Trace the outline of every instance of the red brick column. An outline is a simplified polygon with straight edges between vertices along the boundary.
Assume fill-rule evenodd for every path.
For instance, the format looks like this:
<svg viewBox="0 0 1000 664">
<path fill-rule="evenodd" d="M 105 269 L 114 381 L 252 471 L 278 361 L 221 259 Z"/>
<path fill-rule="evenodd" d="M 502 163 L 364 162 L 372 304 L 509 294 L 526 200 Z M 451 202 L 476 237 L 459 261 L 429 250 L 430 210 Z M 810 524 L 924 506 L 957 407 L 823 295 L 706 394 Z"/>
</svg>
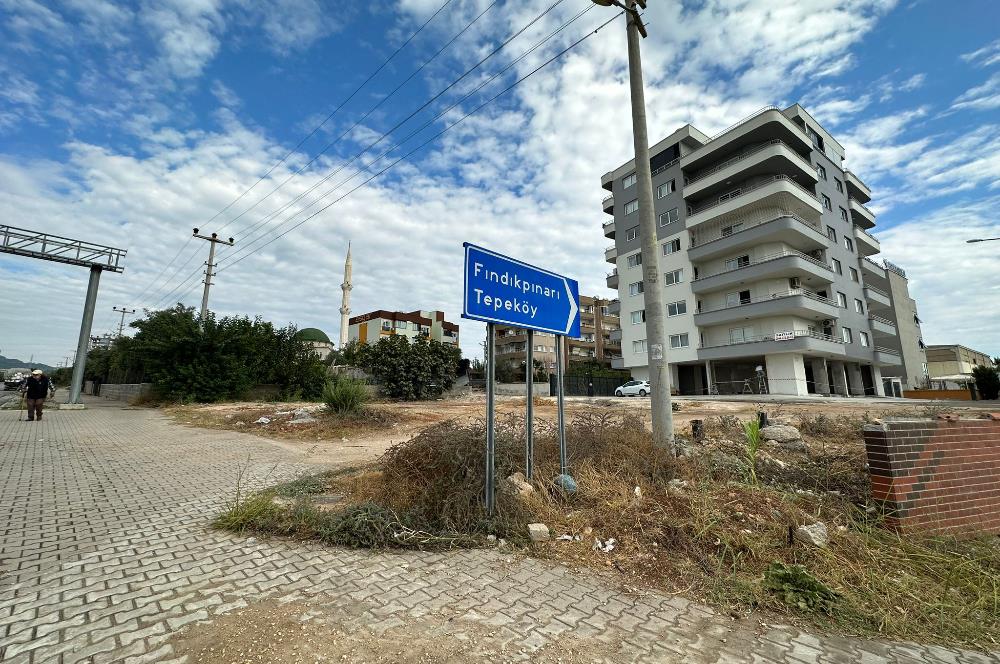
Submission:
<svg viewBox="0 0 1000 664">
<path fill-rule="evenodd" d="M 864 435 L 874 498 L 884 504 L 887 523 L 895 528 L 948 534 L 1000 533 L 1000 414 L 993 414 L 983 419 L 958 420 L 950 416 L 942 416 L 935 420 L 899 420 L 865 427 Z"/>
</svg>

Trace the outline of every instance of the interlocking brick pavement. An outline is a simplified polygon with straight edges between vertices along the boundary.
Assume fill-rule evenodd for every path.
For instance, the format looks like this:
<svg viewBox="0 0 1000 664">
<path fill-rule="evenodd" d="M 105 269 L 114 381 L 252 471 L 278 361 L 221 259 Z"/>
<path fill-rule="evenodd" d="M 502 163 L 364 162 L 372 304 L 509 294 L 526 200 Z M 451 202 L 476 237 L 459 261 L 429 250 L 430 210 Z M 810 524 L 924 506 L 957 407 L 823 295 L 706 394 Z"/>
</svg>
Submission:
<svg viewBox="0 0 1000 664">
<path fill-rule="evenodd" d="M 327 548 L 312 544 L 247 539 L 208 529 L 207 523 L 234 489 L 241 467 L 254 487 L 291 477 L 310 469 L 295 452 L 249 435 L 188 428 L 171 423 L 156 411 L 104 406 L 81 411 L 49 411 L 41 423 L 18 422 L 16 411 L 0 411 L 0 660 L 6 663 L 169 662 L 177 657 L 169 640 L 178 630 L 266 599 L 282 602 L 308 600 L 337 612 L 349 625 L 381 632 L 428 616 L 452 620 L 452 625 L 489 629 L 522 660 L 566 636 L 617 650 L 614 661 L 673 662 L 958 662 L 962 664 L 997 661 L 978 652 L 810 635 L 789 627 L 775 627 L 758 634 L 694 602 L 659 594 L 627 595 L 595 577 L 546 562 L 478 550 L 447 553 L 378 553 Z"/>
</svg>

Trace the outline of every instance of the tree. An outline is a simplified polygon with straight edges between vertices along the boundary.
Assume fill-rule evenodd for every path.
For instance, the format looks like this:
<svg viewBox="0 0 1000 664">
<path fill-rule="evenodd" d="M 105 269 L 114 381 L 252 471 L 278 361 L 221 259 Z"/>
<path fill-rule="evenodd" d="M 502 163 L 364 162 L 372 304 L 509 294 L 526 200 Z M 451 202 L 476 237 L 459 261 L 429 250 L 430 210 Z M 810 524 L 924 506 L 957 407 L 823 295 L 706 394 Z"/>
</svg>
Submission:
<svg viewBox="0 0 1000 664">
<path fill-rule="evenodd" d="M 985 400 L 996 400 L 1000 394 L 1000 372 L 996 367 L 979 366 L 973 367 L 973 374 L 980 397 Z"/>
<path fill-rule="evenodd" d="M 373 377 L 384 394 L 394 399 L 415 400 L 437 397 L 453 386 L 461 354 L 456 346 L 418 336 L 412 343 L 403 335 L 381 336 L 376 343 L 359 345 L 357 356 L 357 365 Z"/>
</svg>

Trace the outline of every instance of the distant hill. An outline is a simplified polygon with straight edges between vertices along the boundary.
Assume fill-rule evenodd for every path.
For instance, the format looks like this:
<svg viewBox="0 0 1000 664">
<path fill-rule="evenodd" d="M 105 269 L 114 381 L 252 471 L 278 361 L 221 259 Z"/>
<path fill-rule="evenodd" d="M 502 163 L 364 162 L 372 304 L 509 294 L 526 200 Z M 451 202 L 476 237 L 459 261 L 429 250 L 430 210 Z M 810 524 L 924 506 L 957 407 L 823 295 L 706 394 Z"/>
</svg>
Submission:
<svg viewBox="0 0 1000 664">
<path fill-rule="evenodd" d="M 4 370 L 14 368 L 36 368 L 41 369 L 47 373 L 50 373 L 55 370 L 55 367 L 37 362 L 30 364 L 26 361 L 14 358 L 10 358 L 0 355 L 0 370 Z"/>
</svg>

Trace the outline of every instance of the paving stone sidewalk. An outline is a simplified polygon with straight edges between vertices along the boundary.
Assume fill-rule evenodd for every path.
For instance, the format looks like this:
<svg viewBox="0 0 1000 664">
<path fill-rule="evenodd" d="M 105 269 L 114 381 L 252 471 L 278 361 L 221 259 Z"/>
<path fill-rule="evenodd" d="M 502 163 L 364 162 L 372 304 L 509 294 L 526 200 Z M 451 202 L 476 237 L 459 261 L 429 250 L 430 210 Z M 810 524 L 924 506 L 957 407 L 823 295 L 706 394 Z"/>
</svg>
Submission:
<svg viewBox="0 0 1000 664">
<path fill-rule="evenodd" d="M 285 479 L 309 469 L 295 452 L 252 436 L 177 426 L 155 411 L 104 407 L 80 411 L 49 412 L 41 423 L 18 422 L 16 411 L 0 411 L 0 661 L 7 663 L 137 662 L 179 661 L 168 639 L 181 629 L 266 599 L 318 601 L 350 615 L 351 622 L 380 632 L 420 619 L 452 620 L 452 630 L 489 628 L 522 659 L 566 636 L 618 651 L 612 661 L 674 662 L 958 662 L 963 664 L 996 661 L 982 654 L 942 648 L 814 636 L 783 626 L 758 634 L 689 600 L 656 594 L 627 595 L 596 578 L 540 561 L 480 550 L 449 553 L 373 553 L 325 548 L 309 544 L 250 540 L 207 529 L 207 523 L 233 491 L 241 471 L 253 486 Z"/>
</svg>

